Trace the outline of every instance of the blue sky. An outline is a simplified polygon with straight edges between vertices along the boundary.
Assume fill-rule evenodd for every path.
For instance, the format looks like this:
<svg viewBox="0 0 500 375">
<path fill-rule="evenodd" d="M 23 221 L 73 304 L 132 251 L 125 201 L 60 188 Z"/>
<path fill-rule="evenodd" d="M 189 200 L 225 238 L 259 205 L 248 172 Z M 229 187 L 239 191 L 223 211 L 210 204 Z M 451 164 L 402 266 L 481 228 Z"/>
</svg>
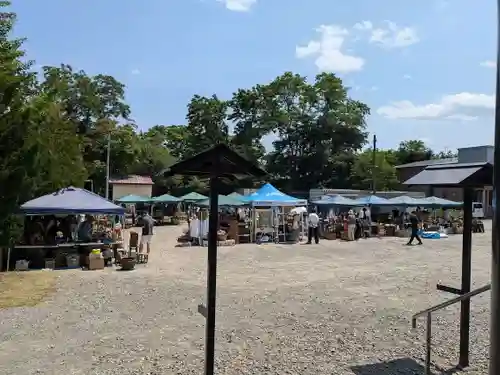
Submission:
<svg viewBox="0 0 500 375">
<path fill-rule="evenodd" d="M 185 124 L 186 105 L 193 94 L 210 95 L 214 93 L 223 98 L 229 98 L 235 89 L 267 82 L 285 71 L 291 71 L 312 77 L 321 70 L 332 71 L 339 75 L 350 88 L 352 97 L 364 101 L 373 111 L 368 120 L 368 131 L 376 133 L 381 147 L 394 147 L 404 139 L 421 139 L 437 150 L 493 143 L 493 121 L 495 70 L 496 7 L 494 0 L 424 0 L 416 1 L 394 0 L 286 0 L 89 0 L 81 1 L 46 0 L 42 1 L 15 1 L 13 7 L 19 18 L 15 34 L 29 38 L 25 46 L 29 56 L 40 65 L 57 65 L 63 62 L 92 74 L 103 73 L 112 75 L 127 85 L 127 97 L 134 118 L 142 129 L 157 124 Z"/>
</svg>

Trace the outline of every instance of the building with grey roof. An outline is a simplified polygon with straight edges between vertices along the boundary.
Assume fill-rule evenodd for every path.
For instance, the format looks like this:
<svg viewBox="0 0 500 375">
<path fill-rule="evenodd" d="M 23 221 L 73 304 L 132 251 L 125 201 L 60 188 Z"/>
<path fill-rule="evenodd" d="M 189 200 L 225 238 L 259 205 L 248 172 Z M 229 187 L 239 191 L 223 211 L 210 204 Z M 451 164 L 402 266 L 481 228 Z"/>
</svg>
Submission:
<svg viewBox="0 0 500 375">
<path fill-rule="evenodd" d="M 450 166 L 464 167 L 468 164 L 487 163 L 493 164 L 494 146 L 477 146 L 475 147 L 458 148 L 458 157 L 454 158 L 438 159 L 419 161 L 402 165 L 396 166 L 397 175 L 401 185 L 410 180 L 415 176 L 428 168 L 431 169 L 439 168 L 439 166 Z M 433 195 L 439 197 L 456 201 L 463 201 L 463 192 L 461 188 L 451 187 L 412 186 L 411 186 L 406 190 L 426 192 L 426 195 Z M 486 216 L 492 215 L 492 186 L 476 189 L 474 201 L 482 203 Z M 462 168 L 457 168 L 457 170 L 465 170 Z"/>
</svg>

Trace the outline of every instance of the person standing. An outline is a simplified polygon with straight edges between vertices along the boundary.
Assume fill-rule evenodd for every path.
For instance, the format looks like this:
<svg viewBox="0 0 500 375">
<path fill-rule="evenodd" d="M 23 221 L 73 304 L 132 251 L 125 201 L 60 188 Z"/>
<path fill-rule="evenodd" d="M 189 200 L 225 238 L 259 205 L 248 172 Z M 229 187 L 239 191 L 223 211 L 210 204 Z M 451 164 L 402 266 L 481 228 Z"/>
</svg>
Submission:
<svg viewBox="0 0 500 375">
<path fill-rule="evenodd" d="M 406 245 L 412 245 L 413 240 L 416 239 L 417 240 L 419 245 L 423 244 L 418 234 L 419 226 L 419 219 L 415 211 L 412 211 L 409 217 L 410 224 L 411 230 L 411 236 L 409 241 Z"/>
<path fill-rule="evenodd" d="M 353 241 L 355 240 L 356 226 L 356 216 L 355 216 L 353 211 L 351 210 L 349 210 L 347 219 L 348 229 L 348 239 L 349 241 Z"/>
<path fill-rule="evenodd" d="M 308 216 L 308 240 L 307 244 L 311 244 L 312 242 L 312 238 L 314 235 L 315 243 L 318 244 L 319 242 L 319 232 L 318 228 L 320 219 L 319 218 L 319 217 L 315 211 L 312 211 Z"/>
<path fill-rule="evenodd" d="M 139 247 L 139 253 L 143 254 L 144 245 L 146 245 L 146 250 L 147 252 L 145 257 L 145 261 L 147 261 L 151 250 L 151 243 L 153 235 L 154 219 L 146 212 L 142 218 L 142 224 L 143 222 L 141 241 Z"/>
</svg>

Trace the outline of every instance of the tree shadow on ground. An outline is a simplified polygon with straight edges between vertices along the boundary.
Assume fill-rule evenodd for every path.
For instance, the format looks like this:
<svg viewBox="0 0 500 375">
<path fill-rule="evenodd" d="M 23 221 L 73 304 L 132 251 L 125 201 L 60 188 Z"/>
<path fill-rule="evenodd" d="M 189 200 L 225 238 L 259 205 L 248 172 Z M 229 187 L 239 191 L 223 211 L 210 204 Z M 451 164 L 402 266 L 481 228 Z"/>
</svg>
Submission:
<svg viewBox="0 0 500 375">
<path fill-rule="evenodd" d="M 351 369 L 355 375 L 425 375 L 425 367 L 421 364 L 411 358 L 402 358 L 397 360 L 356 366 L 351 367 Z M 453 368 L 446 370 L 434 368 L 431 372 L 432 375 L 452 375 L 460 370 L 457 368 Z"/>
</svg>

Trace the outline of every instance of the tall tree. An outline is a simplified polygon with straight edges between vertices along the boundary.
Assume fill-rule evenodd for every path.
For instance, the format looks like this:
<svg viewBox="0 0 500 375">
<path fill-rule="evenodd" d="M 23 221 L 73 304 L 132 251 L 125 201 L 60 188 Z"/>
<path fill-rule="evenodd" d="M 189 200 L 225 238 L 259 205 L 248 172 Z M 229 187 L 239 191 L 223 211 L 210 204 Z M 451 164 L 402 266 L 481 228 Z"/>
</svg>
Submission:
<svg viewBox="0 0 500 375">
<path fill-rule="evenodd" d="M 145 131 L 145 136 L 149 138 L 154 138 L 156 143 L 160 144 L 168 150 L 171 156 L 172 156 L 179 160 L 183 159 L 186 155 L 189 138 L 189 131 L 186 125 L 156 125 Z"/>
<path fill-rule="evenodd" d="M 227 121 L 226 123 L 227 115 L 228 103 L 220 99 L 215 95 L 209 98 L 195 95 L 188 105 L 187 122 L 188 120 L 187 129 L 188 135 L 187 150 L 190 155 L 195 154 L 220 143 L 228 143 L 229 139 L 229 131 Z"/>
<path fill-rule="evenodd" d="M 280 186 L 288 190 L 308 190 L 313 187 L 328 186 L 341 188 L 350 186 L 350 172 L 355 159 L 354 153 L 362 148 L 366 141 L 365 119 L 370 109 L 362 103 L 351 99 L 340 79 L 333 74 L 319 74 L 313 84 L 309 84 L 305 77 L 287 73 L 272 82 L 268 87 L 274 99 L 270 111 L 273 115 L 271 128 L 278 138 L 273 144 L 274 149 L 268 157 L 268 169 L 272 172 Z"/>
<path fill-rule="evenodd" d="M 90 76 L 82 70 L 76 71 L 69 65 L 63 64 L 58 67 L 44 66 L 44 78 L 40 85 L 42 92 L 54 102 L 59 104 L 66 119 L 73 124 L 75 130 L 81 137 L 82 151 L 86 167 L 97 191 L 103 192 L 104 187 L 107 138 L 111 133 L 112 141 L 112 149 L 117 151 L 116 144 L 122 142 L 123 137 L 131 136 L 129 127 L 119 128 L 118 124 L 129 121 L 130 109 L 124 100 L 126 87 L 111 76 L 98 74 L 94 76 Z M 128 144 L 125 149 L 118 152 L 123 157 L 125 153 L 127 158 L 120 159 L 112 158 L 114 164 L 128 161 L 135 156 L 134 145 Z M 127 171 L 115 167 L 111 172 L 124 173 Z"/>
<path fill-rule="evenodd" d="M 397 160 L 399 164 L 405 164 L 420 161 L 429 160 L 433 158 L 433 153 L 431 149 L 421 140 L 410 140 L 406 141 L 402 141 L 399 145 L 398 149 L 394 153 Z"/>
<path fill-rule="evenodd" d="M 72 126 L 62 115 L 60 106 L 52 101 L 45 95 L 37 93 L 35 75 L 29 72 L 30 64 L 21 62 L 24 55 L 20 48 L 23 40 L 9 38 L 16 18 L 15 14 L 3 11 L 0 15 L 0 183 L 1 202 L 0 209 L 0 245 L 10 244 L 15 239 L 21 227 L 18 217 L 14 214 L 21 203 L 36 196 L 72 184 L 82 184 L 86 176 L 80 151 L 79 142 Z M 8 2 L 1 2 L 0 6 L 3 10 L 10 5 Z"/>
<path fill-rule="evenodd" d="M 394 166 L 391 162 L 391 153 L 383 150 L 377 150 L 375 157 L 375 167 L 373 164 L 373 150 L 365 150 L 357 155 L 352 171 L 352 186 L 357 189 L 369 190 L 373 188 L 373 177 L 375 177 L 376 185 L 376 190 L 393 190 L 399 188 L 399 183 Z"/>
<path fill-rule="evenodd" d="M 270 130 L 268 121 L 270 113 L 266 110 L 269 108 L 268 104 L 271 103 L 271 98 L 267 97 L 266 86 L 258 85 L 250 89 L 240 89 L 234 93 L 232 98 L 229 103 L 230 113 L 228 118 L 234 125 L 234 135 L 231 140 L 232 144 L 237 151 L 250 160 L 255 162 L 262 161 L 266 151 L 262 143 L 262 137 L 268 134 Z"/>
</svg>

